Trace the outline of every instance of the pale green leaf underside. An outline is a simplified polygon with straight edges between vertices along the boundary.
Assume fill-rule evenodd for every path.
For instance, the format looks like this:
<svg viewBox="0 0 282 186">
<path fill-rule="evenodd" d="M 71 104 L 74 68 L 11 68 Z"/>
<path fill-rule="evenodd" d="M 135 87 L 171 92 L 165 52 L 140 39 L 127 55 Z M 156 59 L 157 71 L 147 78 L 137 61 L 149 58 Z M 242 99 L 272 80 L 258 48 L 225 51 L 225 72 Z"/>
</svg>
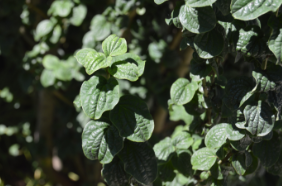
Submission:
<svg viewBox="0 0 282 186">
<path fill-rule="evenodd" d="M 56 44 L 59 40 L 61 36 L 62 32 L 62 29 L 60 25 L 58 25 L 53 29 L 52 36 L 50 38 L 50 42 L 54 44 Z"/>
<path fill-rule="evenodd" d="M 47 69 L 52 70 L 56 70 L 58 67 L 60 62 L 59 58 L 53 55 L 47 54 L 49 55 L 45 55 L 42 61 L 43 66 Z"/>
<path fill-rule="evenodd" d="M 231 5 L 231 12 L 234 18 L 235 17 L 236 19 L 245 20 L 252 20 L 270 11 L 271 11 L 275 12 L 280 6 L 282 2 L 282 0 L 232 0 Z"/>
<path fill-rule="evenodd" d="M 236 50 L 241 52 L 247 55 L 248 56 L 252 56 L 254 57 L 259 56 L 265 53 L 267 49 L 267 47 L 265 41 L 262 39 L 263 35 L 263 34 L 259 28 L 260 27 L 248 27 L 244 29 L 240 29 L 239 34 L 239 38 L 237 43 Z"/>
<path fill-rule="evenodd" d="M 194 118 L 194 116 L 189 114 L 188 114 L 183 105 L 173 105 L 169 110 L 170 120 L 173 121 L 177 121 L 182 120 L 186 123 L 185 124 L 189 126 L 192 122 Z"/>
<path fill-rule="evenodd" d="M 117 80 L 113 78 L 108 79 L 107 81 L 104 77 L 98 76 L 92 76 L 89 80 L 84 82 L 81 87 L 80 91 L 80 95 L 81 103 L 83 110 L 87 115 L 89 117 L 92 119 L 99 119 L 105 111 L 112 110 L 118 102 L 119 100 L 119 86 Z"/>
<path fill-rule="evenodd" d="M 216 161 L 217 157 L 214 151 L 214 150 L 207 148 L 202 148 L 195 152 L 194 153 L 191 158 L 191 163 L 193 167 L 191 167 L 195 170 L 208 170 L 213 166 Z"/>
<path fill-rule="evenodd" d="M 73 2 L 69 1 L 54 1 L 51 6 L 49 10 L 48 11 L 48 15 L 52 15 L 51 14 L 55 16 L 65 17 L 69 15 L 71 11 L 73 6 L 74 6 Z"/>
<path fill-rule="evenodd" d="M 125 172 L 123 162 L 116 156 L 113 160 L 113 161 L 108 164 L 105 164 L 103 167 L 102 171 L 102 175 L 105 180 L 108 184 L 110 186 L 128 186 L 129 184 L 130 175 Z"/>
<path fill-rule="evenodd" d="M 159 5 L 169 0 L 154 0 L 155 3 Z"/>
<path fill-rule="evenodd" d="M 207 32 L 211 30 L 215 27 L 217 21 L 213 10 L 211 7 L 193 8 L 186 5 L 183 5 L 180 10 L 179 19 L 182 25 L 189 31 L 197 34 Z"/>
<path fill-rule="evenodd" d="M 253 71 L 252 74 L 256 81 L 256 87 L 253 89 L 260 92 L 267 92 L 271 90 L 274 90 L 276 86 L 275 82 L 271 81 L 268 77 L 267 74 L 260 71 Z"/>
<path fill-rule="evenodd" d="M 82 136 L 82 148 L 85 155 L 88 159 L 93 160 L 99 160 L 101 164 L 106 164 L 111 162 L 116 154 L 123 148 L 123 139 L 119 134 L 117 129 L 106 121 L 100 120 L 102 121 L 95 121 L 91 120 L 91 121 L 87 123 L 84 129 Z"/>
<path fill-rule="evenodd" d="M 176 135 L 172 138 L 172 143 L 175 147 L 177 149 L 183 149 L 183 150 L 187 149 L 192 145 L 194 141 L 193 138 L 192 138 L 190 133 L 183 131 L 185 132 L 181 132 Z"/>
<path fill-rule="evenodd" d="M 111 32 L 111 23 L 107 21 L 106 17 L 102 15 L 95 15 L 91 21 L 91 25 L 90 28 L 96 41 L 101 41 L 107 37 Z"/>
<path fill-rule="evenodd" d="M 145 61 L 141 60 L 140 57 L 134 54 L 128 53 L 125 54 L 113 57 L 112 60 L 111 66 L 108 70 L 108 72 L 116 78 L 121 79 L 126 79 L 131 81 L 135 81 L 143 74 L 145 66 Z"/>
<path fill-rule="evenodd" d="M 149 140 L 153 132 L 154 128 L 154 122 L 152 117 L 149 112 L 148 108 L 145 102 L 139 98 L 134 96 L 128 95 L 124 95 L 126 96 L 121 97 L 119 102 L 117 106 L 110 112 L 110 119 L 112 122 L 118 129 L 121 136 L 125 137 L 131 141 L 142 142 Z"/>
<path fill-rule="evenodd" d="M 218 148 L 222 146 L 226 141 L 227 137 L 226 130 L 226 126 L 227 128 L 228 124 L 219 124 L 217 125 L 216 125 L 209 130 L 205 138 L 205 143 L 206 147 L 211 148 Z"/>
<path fill-rule="evenodd" d="M 230 124 L 229 123 L 226 127 L 226 134 L 228 139 L 232 141 L 236 141 L 240 140 L 245 137 L 245 134 L 239 129 L 235 127 L 237 126 Z"/>
<path fill-rule="evenodd" d="M 268 44 L 269 48 L 274 54 L 277 59 L 277 62 L 275 63 L 280 64 L 282 61 L 282 26 L 281 24 L 282 20 L 280 15 L 278 18 L 274 17 L 274 16 L 270 18 L 268 24 L 272 29 L 272 31 L 269 40 Z"/>
<path fill-rule="evenodd" d="M 232 156 L 232 165 L 235 170 L 238 173 L 236 174 L 243 175 L 244 175 L 247 169 L 246 165 L 245 164 L 245 156 L 242 154 L 236 154 Z"/>
<path fill-rule="evenodd" d="M 160 143 L 155 144 L 153 148 L 157 158 L 159 159 L 157 160 L 167 161 L 170 157 L 170 156 L 174 151 L 175 153 L 175 148 L 172 143 L 172 140 L 168 137 L 165 138 L 159 142 Z"/>
<path fill-rule="evenodd" d="M 126 140 L 124 143 L 124 147 L 119 156 L 124 163 L 124 167 L 125 171 L 131 175 L 139 182 L 146 185 L 150 184 L 156 179 L 157 175 L 157 163 L 156 159 L 155 154 L 152 148 L 148 146 L 146 142 L 142 143 L 131 142 L 131 141 Z"/>
<path fill-rule="evenodd" d="M 127 43 L 125 39 L 124 38 L 120 38 L 113 34 L 114 35 L 110 35 L 107 39 L 103 41 L 102 46 L 102 48 L 106 56 L 114 56 L 121 55 L 125 53 L 126 53 L 127 49 Z"/>
<path fill-rule="evenodd" d="M 244 114 L 246 122 L 244 128 L 249 131 L 252 135 L 259 136 L 264 136 L 271 132 L 274 126 L 275 120 L 275 116 L 272 112 L 272 108 L 265 102 L 262 102 L 260 99 L 257 104 L 249 105 L 246 106 L 244 110 Z"/>
<path fill-rule="evenodd" d="M 196 51 L 201 58 L 208 59 L 212 58 L 218 55 L 222 52 L 224 46 L 224 42 L 222 34 L 221 34 L 214 29 L 212 31 L 205 33 L 197 35 L 194 40 L 194 46 Z"/>
<path fill-rule="evenodd" d="M 53 71 L 46 69 L 44 69 L 40 77 L 40 81 L 43 87 L 48 87 L 54 84 L 55 82 L 55 77 Z"/>
<path fill-rule="evenodd" d="M 100 69 L 108 67 L 106 57 L 103 53 L 99 53 L 92 49 L 85 48 L 78 51 L 75 56 L 78 62 L 85 67 L 87 74 L 91 75 L 92 74 L 96 71 Z"/>
<path fill-rule="evenodd" d="M 71 18 L 70 19 L 71 24 L 73 24 L 75 26 L 80 26 L 85 18 L 87 13 L 87 7 L 84 5 L 80 4 L 79 6 L 73 8 L 73 14 Z"/>
<path fill-rule="evenodd" d="M 215 2 L 217 1 L 215 0 L 185 0 L 185 2 L 188 6 L 193 7 L 201 7 L 210 6 Z"/>
<path fill-rule="evenodd" d="M 37 25 L 36 30 L 36 38 L 40 39 L 42 37 L 48 34 L 52 31 L 54 25 L 52 21 L 48 20 L 44 20 L 42 21 Z"/>
<path fill-rule="evenodd" d="M 180 78 L 174 82 L 171 88 L 170 93 L 171 98 L 174 103 L 179 105 L 183 105 L 191 101 L 194 96 L 194 95 L 198 88 L 199 88 L 197 83 L 192 81 L 192 82 L 184 78 Z"/>
</svg>

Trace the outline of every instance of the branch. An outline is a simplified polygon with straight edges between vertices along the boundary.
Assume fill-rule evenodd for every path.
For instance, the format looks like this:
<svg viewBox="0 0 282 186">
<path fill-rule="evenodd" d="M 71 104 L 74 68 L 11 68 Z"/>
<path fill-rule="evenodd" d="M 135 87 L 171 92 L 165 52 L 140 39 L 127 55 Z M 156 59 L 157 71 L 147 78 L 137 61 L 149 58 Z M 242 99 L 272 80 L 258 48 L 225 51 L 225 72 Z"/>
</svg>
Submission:
<svg viewBox="0 0 282 186">
<path fill-rule="evenodd" d="M 68 105 L 72 107 L 74 107 L 73 102 L 72 102 L 62 94 L 58 91 L 53 91 L 53 95 L 55 96 L 62 101 Z"/>
<path fill-rule="evenodd" d="M 45 19 L 46 19 L 50 18 L 42 11 L 38 8 L 32 4 L 30 3 L 26 3 L 28 7 L 28 8 L 32 10 Z"/>
</svg>

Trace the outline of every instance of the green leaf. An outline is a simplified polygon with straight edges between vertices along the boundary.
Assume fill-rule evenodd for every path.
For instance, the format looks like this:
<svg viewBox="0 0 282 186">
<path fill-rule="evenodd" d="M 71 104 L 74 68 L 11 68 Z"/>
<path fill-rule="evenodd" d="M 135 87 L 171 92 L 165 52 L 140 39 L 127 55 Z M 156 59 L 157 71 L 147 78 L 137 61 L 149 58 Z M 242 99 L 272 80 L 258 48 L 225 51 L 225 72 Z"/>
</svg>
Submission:
<svg viewBox="0 0 282 186">
<path fill-rule="evenodd" d="M 256 70 L 252 72 L 252 74 L 256 81 L 256 85 L 254 89 L 255 90 L 259 92 L 267 92 L 273 90 L 275 90 L 276 86 L 275 82 L 271 81 L 268 76 L 264 71 L 258 70 Z"/>
<path fill-rule="evenodd" d="M 174 171 L 174 168 L 171 162 L 169 162 L 171 161 L 167 162 L 164 164 L 159 165 L 158 167 L 159 177 L 164 181 L 172 181 L 175 177 L 176 175 Z"/>
<path fill-rule="evenodd" d="M 87 34 L 86 32 L 82 40 L 83 44 L 83 47 L 81 48 L 94 48 L 96 46 L 96 42 L 94 37 L 94 33 L 92 31 L 88 31 Z"/>
<path fill-rule="evenodd" d="M 243 131 L 238 129 L 234 124 L 227 124 L 226 129 L 227 138 L 232 141 L 236 141 L 240 140 L 245 137 L 245 133 L 243 133 Z"/>
<path fill-rule="evenodd" d="M 211 174 L 211 175 L 214 179 L 221 180 L 223 179 L 223 176 L 220 165 L 216 164 L 214 164 L 210 170 Z"/>
<path fill-rule="evenodd" d="M 247 169 L 246 165 L 245 164 L 245 158 L 244 154 L 241 154 L 237 153 L 233 155 L 232 158 L 232 165 L 235 170 L 237 173 L 237 174 L 242 176 L 243 175 L 244 175 Z"/>
<path fill-rule="evenodd" d="M 173 157 L 171 159 L 172 165 L 181 173 L 185 176 L 190 176 L 192 172 L 192 166 L 190 161 L 191 157 L 190 152 L 187 150 L 177 150 Z"/>
<path fill-rule="evenodd" d="M 190 133 L 189 133 L 185 131 L 184 131 L 182 132 L 181 132 L 176 135 L 172 138 L 172 143 L 176 148 L 177 149 L 184 149 L 184 150 L 189 148 L 193 143 L 194 141 Z"/>
<path fill-rule="evenodd" d="M 112 125 L 111 126 L 110 122 L 104 119 L 100 119 L 102 120 L 96 121 L 91 120 L 87 123 L 83 131 L 82 138 L 82 148 L 85 155 L 88 159 L 93 160 L 99 160 L 101 164 L 106 164 L 111 162 L 116 154 L 123 148 L 123 138 L 119 136 L 118 130 Z"/>
<path fill-rule="evenodd" d="M 110 119 L 112 122 L 118 129 L 121 136 L 125 137 L 131 141 L 142 142 L 149 140 L 153 132 L 154 128 L 154 122 L 152 117 L 145 102 L 139 98 L 134 96 L 128 95 L 124 95 L 126 96 L 121 97 L 119 102 L 117 106 L 110 112 Z"/>
<path fill-rule="evenodd" d="M 92 76 L 89 80 L 84 82 L 81 87 L 80 91 L 80 95 L 81 103 L 83 110 L 87 115 L 89 117 L 93 119 L 99 119 L 105 111 L 112 110 L 118 102 L 119 100 L 119 86 L 117 80 L 113 78 L 108 79 L 108 80 L 101 76 Z"/>
<path fill-rule="evenodd" d="M 197 90 L 199 88 L 197 83 L 195 82 L 191 82 L 187 79 L 183 78 L 179 78 L 173 83 L 171 87 L 170 94 L 171 98 L 174 103 L 179 105 L 183 105 L 191 101 L 195 94 L 195 93 Z"/>
<path fill-rule="evenodd" d="M 178 7 L 174 9 L 171 14 L 172 21 L 175 27 L 176 26 L 178 28 L 182 28 L 182 25 L 179 19 L 180 7 Z"/>
<path fill-rule="evenodd" d="M 280 6 L 282 2 L 281 0 L 271 0 L 273 1 L 263 0 L 259 1 L 255 0 L 232 0 L 231 5 L 231 12 L 234 18 L 242 20 L 252 20 L 270 11 L 271 11 L 275 12 Z"/>
<path fill-rule="evenodd" d="M 279 139 L 279 137 L 277 133 L 274 133 L 272 139 L 270 140 L 264 140 L 259 143 L 255 143 L 253 146 L 252 150 L 255 156 L 259 158 L 261 163 L 264 167 L 269 167 L 275 164 L 279 158 L 280 157 L 281 149 L 281 143 Z"/>
<path fill-rule="evenodd" d="M 225 16 L 229 14 L 230 14 L 230 8 L 231 0 L 218 0 L 215 2 L 215 6 L 221 11 L 221 13 Z"/>
<path fill-rule="evenodd" d="M 222 52 L 224 46 L 224 42 L 222 34 L 221 34 L 215 29 L 212 30 L 212 31 L 205 33 L 197 35 L 196 36 L 194 40 L 194 46 L 196 51 L 199 55 L 201 58 L 208 59 L 212 58 L 218 55 Z M 216 46 L 215 44 L 216 42 Z"/>
<path fill-rule="evenodd" d="M 93 49 L 84 48 L 86 49 L 82 49 L 77 52 L 75 57 L 79 63 L 85 67 L 87 74 L 91 75 L 92 74 L 99 69 L 108 67 L 106 56 L 102 53 L 98 53 Z"/>
<path fill-rule="evenodd" d="M 208 170 L 213 166 L 216 161 L 217 157 L 214 151 L 214 150 L 207 148 L 202 148 L 195 152 L 194 153 L 191 158 L 191 163 L 193 167 L 191 167 L 195 170 Z"/>
<path fill-rule="evenodd" d="M 127 43 L 125 39 L 124 38 L 120 38 L 114 34 L 112 35 L 110 35 L 107 39 L 103 41 L 102 46 L 104 52 L 106 56 L 116 56 L 121 55 L 125 53 L 126 53 L 127 49 Z"/>
<path fill-rule="evenodd" d="M 52 36 L 50 38 L 50 42 L 54 44 L 56 44 L 59 40 L 61 36 L 62 32 L 62 29 L 60 25 L 59 25 L 55 26 L 55 27 L 53 31 Z"/>
<path fill-rule="evenodd" d="M 223 99 L 223 103 L 224 101 L 225 105 L 232 109 L 238 109 L 239 106 L 242 105 L 242 99 L 243 101 L 247 100 L 246 97 L 249 97 L 249 94 L 248 94 L 253 88 L 254 87 L 252 79 L 247 77 L 241 76 L 243 77 L 236 78 L 229 80 L 225 89 L 225 93 Z"/>
<path fill-rule="evenodd" d="M 122 151 L 119 154 L 119 156 L 124 163 L 124 167 L 125 171 L 131 175 L 139 182 L 147 185 L 151 183 L 156 179 L 157 175 L 157 163 L 156 159 L 155 154 L 152 148 L 148 146 L 146 142 L 142 143 L 131 142 L 131 141 L 126 140 L 124 143 L 124 147 Z"/>
<path fill-rule="evenodd" d="M 186 5 L 188 5 L 190 7 L 201 7 L 212 6 L 213 3 L 217 1 L 215 0 L 185 0 Z"/>
<path fill-rule="evenodd" d="M 63 62 L 60 62 L 57 68 L 57 69 L 54 70 L 54 74 L 57 79 L 64 81 L 70 81 L 72 78 L 72 73 L 70 71 L 72 70 L 68 68 L 67 69 Z"/>
<path fill-rule="evenodd" d="M 71 24 L 75 26 L 80 26 L 85 18 L 87 13 L 87 7 L 84 5 L 81 4 L 79 5 L 78 6 L 73 8 L 73 13 L 71 18 L 70 19 Z"/>
<path fill-rule="evenodd" d="M 77 111 L 80 111 L 81 106 L 80 95 L 78 95 L 74 98 L 76 99 L 73 101 L 74 106 L 75 106 Z"/>
<path fill-rule="evenodd" d="M 44 67 L 45 68 L 51 70 L 56 70 L 58 67 L 60 62 L 59 58 L 53 55 L 47 54 L 49 55 L 45 55 L 42 61 L 42 63 Z"/>
<path fill-rule="evenodd" d="M 246 106 L 244 110 L 245 119 L 246 119 L 245 125 L 245 129 L 249 131 L 252 135 L 260 136 L 264 136 L 271 132 L 274 126 L 275 120 L 275 116 L 272 112 L 272 108 L 265 102 L 262 102 L 260 99 L 257 103 L 251 104 Z"/>
<path fill-rule="evenodd" d="M 252 164 L 248 167 L 246 172 L 245 175 L 251 174 L 255 172 L 257 169 L 259 165 L 259 161 L 258 158 L 253 155 L 253 153 L 250 153 L 250 154 L 252 158 Z"/>
<path fill-rule="evenodd" d="M 103 165 L 102 174 L 103 177 L 108 184 L 110 186 L 128 186 L 130 185 L 129 181 L 130 177 L 130 175 L 125 172 L 124 169 L 124 165 L 122 161 L 116 156 L 112 161 L 108 164 Z"/>
<path fill-rule="evenodd" d="M 43 20 L 37 25 L 35 33 L 35 38 L 38 40 L 44 36 L 45 36 L 51 32 L 53 30 L 54 24 L 52 21 L 48 20 Z"/>
<path fill-rule="evenodd" d="M 52 86 L 55 82 L 55 77 L 53 71 L 46 69 L 44 69 L 40 77 L 40 81 L 43 87 L 47 87 Z"/>
<path fill-rule="evenodd" d="M 128 53 L 125 54 L 113 57 L 112 60 L 111 66 L 108 70 L 109 73 L 115 77 L 119 79 L 126 79 L 132 81 L 137 81 L 139 77 L 143 74 L 145 66 L 145 61 L 141 60 L 142 59 L 138 56 L 134 54 Z"/>
<path fill-rule="evenodd" d="M 190 76 L 192 80 L 193 81 L 197 81 L 195 82 L 201 81 L 207 76 L 211 73 L 212 69 L 212 66 L 210 65 L 208 60 L 204 61 L 200 61 L 193 58 L 190 63 Z"/>
<path fill-rule="evenodd" d="M 239 38 L 237 43 L 236 50 L 241 52 L 249 56 L 257 57 L 258 56 L 265 55 L 268 50 L 266 43 L 262 38 L 263 38 L 263 34 L 259 27 L 255 26 L 250 26 L 252 27 L 247 27 L 244 29 L 240 29 L 239 34 Z"/>
<path fill-rule="evenodd" d="M 219 25 L 221 25 L 223 27 L 225 35 L 225 38 L 228 42 L 230 47 L 231 45 L 233 49 L 233 45 L 235 45 L 235 48 L 239 37 L 239 31 L 241 28 L 245 28 L 246 24 L 242 21 L 236 20 L 231 21 L 233 22 L 228 22 L 218 21 Z M 228 7 L 230 5 L 229 3 Z M 221 0 L 224 1 L 226 0 Z"/>
<path fill-rule="evenodd" d="M 216 25 L 217 20 L 213 10 L 211 7 L 194 8 L 187 6 L 189 5 L 183 5 L 180 10 L 179 19 L 182 25 L 189 31 L 197 34 L 207 32 L 213 29 Z"/>
<path fill-rule="evenodd" d="M 165 161 L 169 160 L 169 159 L 174 152 L 175 152 L 175 148 L 172 143 L 172 140 L 168 137 L 165 138 L 156 144 L 155 144 L 153 148 L 155 152 L 156 156 L 159 159 L 157 160 Z"/>
<path fill-rule="evenodd" d="M 238 151 L 245 151 L 246 149 L 252 142 L 251 138 L 247 135 L 245 137 L 238 141 L 230 141 L 230 143 L 233 148 Z"/>
<path fill-rule="evenodd" d="M 211 148 L 218 148 L 222 146 L 226 141 L 227 138 L 226 127 L 229 125 L 224 123 L 222 124 L 218 124 L 211 128 L 208 132 L 205 138 L 205 143 L 206 147 Z"/>
<path fill-rule="evenodd" d="M 209 172 L 201 172 L 200 177 L 201 180 L 207 180 L 208 179 L 210 175 Z"/>
<path fill-rule="evenodd" d="M 54 1 L 51 6 L 49 10 L 48 11 L 48 15 L 58 16 L 63 17 L 67 17 L 70 13 L 74 5 L 73 2 L 69 1 Z"/>
<path fill-rule="evenodd" d="M 155 3 L 159 5 L 169 0 L 154 0 Z"/>
<path fill-rule="evenodd" d="M 268 24 L 272 29 L 272 31 L 269 40 L 268 44 L 269 48 L 274 54 L 277 59 L 276 65 L 277 64 L 281 64 L 282 60 L 282 45 L 281 47 L 282 39 L 282 26 L 281 24 L 282 20 L 280 15 L 277 19 L 275 16 L 271 16 L 271 17 L 268 22 Z"/>
<path fill-rule="evenodd" d="M 280 155 L 279 158 L 275 164 L 269 167 L 267 167 L 267 171 L 272 174 L 275 175 L 277 175 L 281 177 L 282 175 L 282 154 L 280 151 Z"/>
<path fill-rule="evenodd" d="M 109 34 L 110 36 L 111 30 L 111 23 L 107 21 L 106 17 L 102 15 L 95 15 L 91 21 L 91 25 L 90 28 L 96 41 L 101 41 L 105 39 Z"/>
<path fill-rule="evenodd" d="M 193 121 L 194 117 L 194 116 L 187 113 L 184 107 L 185 106 L 179 105 L 173 105 L 169 110 L 170 120 L 173 121 L 177 121 L 182 120 L 186 123 L 185 124 L 189 126 Z"/>
</svg>

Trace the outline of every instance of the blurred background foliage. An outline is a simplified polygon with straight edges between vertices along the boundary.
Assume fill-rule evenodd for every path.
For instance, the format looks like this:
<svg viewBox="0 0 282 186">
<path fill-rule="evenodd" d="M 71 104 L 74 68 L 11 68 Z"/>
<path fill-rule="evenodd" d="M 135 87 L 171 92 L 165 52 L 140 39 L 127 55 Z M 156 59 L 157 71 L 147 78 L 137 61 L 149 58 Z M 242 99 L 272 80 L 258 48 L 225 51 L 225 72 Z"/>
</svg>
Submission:
<svg viewBox="0 0 282 186">
<path fill-rule="evenodd" d="M 176 126 L 191 122 L 172 113 L 172 118 L 169 117 L 167 100 L 169 99 L 170 86 L 179 77 L 187 77 L 193 50 L 189 47 L 184 50 L 180 50 L 180 43 L 182 36 L 182 31 L 174 26 L 168 26 L 164 20 L 170 17 L 171 11 L 178 6 L 179 1 L 172 0 L 159 6 L 152 0 L 11 0 L 0 0 L 0 144 L 0 186 L 9 185 L 15 186 L 52 185 L 59 185 L 66 186 L 79 185 L 83 186 L 94 185 L 102 186 L 106 185 L 101 176 L 101 165 L 96 161 L 91 161 L 84 157 L 81 146 L 81 136 L 83 128 L 88 119 L 80 109 L 76 107 L 75 103 L 82 81 L 89 78 L 82 67 L 78 64 L 73 56 L 78 49 L 85 48 L 92 48 L 101 52 L 101 44 L 104 39 L 111 34 L 115 34 L 126 39 L 129 47 L 129 51 L 142 57 L 146 62 L 144 75 L 137 82 L 131 82 L 124 80 L 119 80 L 122 93 L 135 95 L 145 100 L 155 121 L 155 128 L 153 137 L 149 141 L 152 146 L 161 139 L 171 134 Z M 281 183 L 277 177 L 268 174 L 262 169 L 256 176 L 255 181 L 247 182 L 253 185 L 273 185 Z M 235 73 L 247 73 L 248 65 L 239 62 L 234 69 L 234 57 L 230 56 L 224 62 L 224 70 L 231 75 Z M 244 177 L 239 180 L 233 181 L 233 185 L 243 185 Z M 198 144 L 195 148 L 200 147 L 202 140 L 198 135 Z M 105 70 L 99 70 L 96 74 L 105 75 Z M 182 112 L 176 108 L 176 112 Z"/>
</svg>

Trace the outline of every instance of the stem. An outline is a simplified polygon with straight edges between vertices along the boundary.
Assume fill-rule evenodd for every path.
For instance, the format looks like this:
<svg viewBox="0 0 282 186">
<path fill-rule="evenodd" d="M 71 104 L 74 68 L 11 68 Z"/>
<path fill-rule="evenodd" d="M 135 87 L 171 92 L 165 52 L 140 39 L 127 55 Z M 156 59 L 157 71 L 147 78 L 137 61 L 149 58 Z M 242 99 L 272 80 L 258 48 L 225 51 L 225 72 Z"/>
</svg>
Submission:
<svg viewBox="0 0 282 186">
<path fill-rule="evenodd" d="M 276 17 L 280 16 L 279 15 L 279 7 L 278 10 L 276 12 Z"/>
<path fill-rule="evenodd" d="M 208 90 L 206 84 L 206 79 L 205 77 L 202 81 L 202 83 L 204 91 L 204 96 L 207 97 L 208 97 Z"/>
<path fill-rule="evenodd" d="M 36 12 L 37 14 L 46 19 L 48 19 L 48 16 L 42 11 L 32 4 L 30 3 L 26 3 L 29 9 L 30 9 Z"/>
<path fill-rule="evenodd" d="M 108 79 L 109 79 L 111 75 L 110 74 L 108 71 L 108 67 L 105 69 L 106 73 L 105 78 Z"/>
<path fill-rule="evenodd" d="M 54 91 L 53 94 L 55 96 L 62 101 L 68 105 L 72 107 L 74 107 L 73 103 L 71 101 L 58 91 Z"/>
<path fill-rule="evenodd" d="M 235 153 L 232 151 L 231 150 L 221 162 L 220 164 L 222 164 L 228 162 L 228 159 Z"/>
<path fill-rule="evenodd" d="M 263 61 L 262 66 L 261 65 L 262 70 L 266 70 L 267 68 L 268 59 L 267 57 L 265 61 Z"/>
</svg>

